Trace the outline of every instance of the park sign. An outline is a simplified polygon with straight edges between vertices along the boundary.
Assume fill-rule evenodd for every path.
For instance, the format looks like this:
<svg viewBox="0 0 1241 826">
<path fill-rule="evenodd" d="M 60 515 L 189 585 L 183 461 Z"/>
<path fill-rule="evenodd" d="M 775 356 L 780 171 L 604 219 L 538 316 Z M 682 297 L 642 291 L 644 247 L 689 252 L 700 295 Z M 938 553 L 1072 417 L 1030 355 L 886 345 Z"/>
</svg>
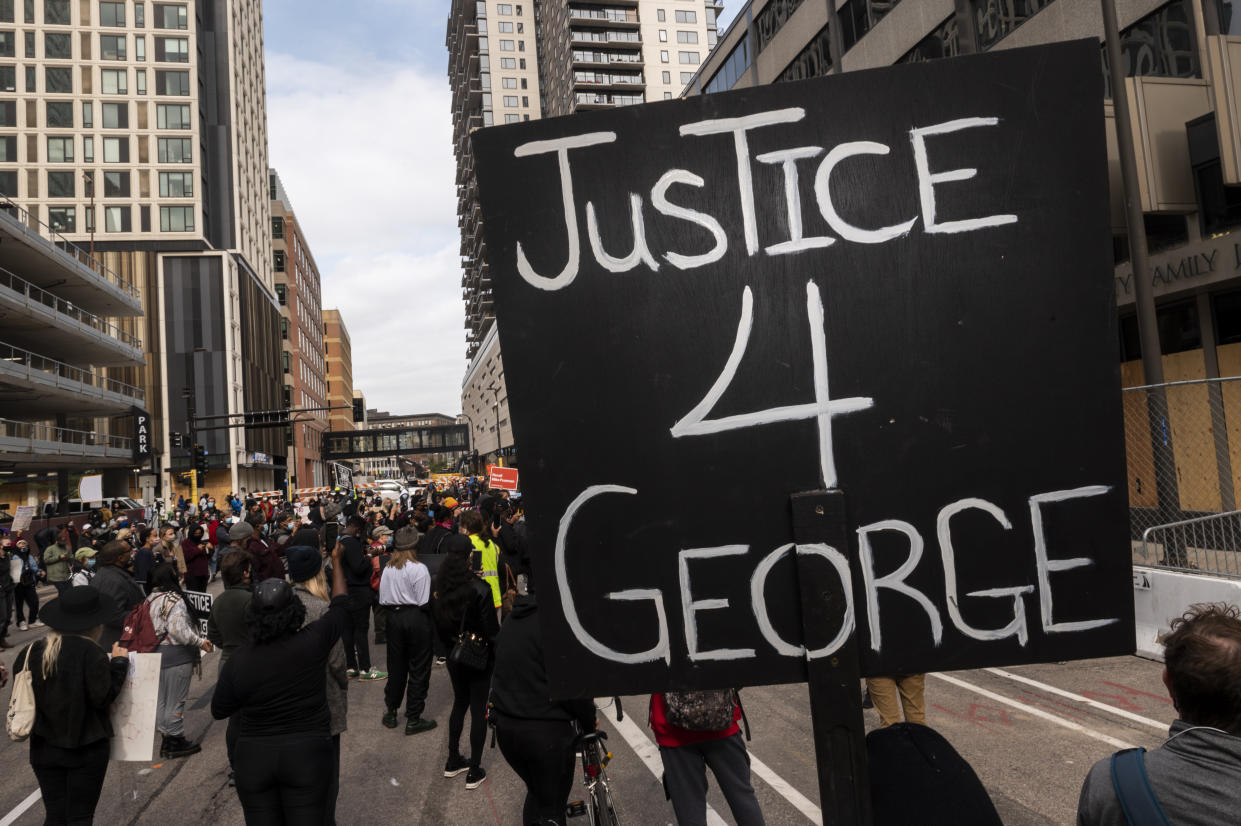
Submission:
<svg viewBox="0 0 1241 826">
<path fill-rule="evenodd" d="M 856 73 L 480 130 L 473 138 L 487 247 L 553 691 L 560 697 L 804 681 L 808 665 L 856 643 L 865 676 L 1109 656 L 1133 650 L 1134 632 L 1105 140 L 1097 42 L 1078 41 Z M 794 539 L 790 497 L 817 489 L 838 490 L 846 503 L 847 538 L 832 545 Z M 804 645 L 798 570 L 803 562 L 836 579 L 846 597 L 828 639 Z"/>
</svg>

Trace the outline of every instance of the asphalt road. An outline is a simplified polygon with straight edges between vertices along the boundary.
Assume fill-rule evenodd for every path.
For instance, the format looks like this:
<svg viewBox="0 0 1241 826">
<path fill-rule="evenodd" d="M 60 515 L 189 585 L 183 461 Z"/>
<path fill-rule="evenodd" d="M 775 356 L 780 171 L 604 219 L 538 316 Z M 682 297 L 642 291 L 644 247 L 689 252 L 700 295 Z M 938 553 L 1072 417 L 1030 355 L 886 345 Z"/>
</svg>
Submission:
<svg viewBox="0 0 1241 826">
<path fill-rule="evenodd" d="M 1133 656 L 1068 663 L 969 671 L 927 677 L 928 723 L 945 735 L 977 771 L 1007 826 L 1072 825 L 1082 779 L 1092 763 L 1127 745 L 1159 746 L 1175 714 L 1160 680 L 1162 666 Z M 349 728 L 342 740 L 341 791 L 337 815 L 340 824 L 408 823 L 432 826 L 519 826 L 523 788 L 496 748 L 483 755 L 489 781 L 476 791 L 465 790 L 464 777 L 442 778 L 451 691 L 444 668 L 434 668 L 427 713 L 440 728 L 411 737 L 382 727 L 382 683 L 353 683 L 349 690 Z M 182 760 L 112 764 L 95 820 L 101 824 L 244 824 L 235 791 L 227 786 L 223 723 L 211 720 L 209 707 L 218 654 L 206 659 L 202 679 L 193 681 L 187 713 L 188 735 L 203 742 L 203 753 Z M 805 685 L 748 688 L 742 693 L 753 732 L 754 784 L 769 825 L 817 823 L 819 801 Z M 625 697 L 625 722 L 617 724 L 612 708 L 600 713 L 614 758 L 608 769 L 623 824 L 650 826 L 675 823 L 658 778 L 658 756 L 646 724 L 647 697 Z M 28 759 L 28 745 L 0 738 L 0 826 L 41 824 L 44 814 Z M 712 824 L 733 823 L 724 800 L 711 784 Z M 10 633 L 10 641 L 21 647 L 36 637 L 42 629 Z M 867 727 L 878 725 L 877 714 L 867 711 Z M 19 647 L 1 655 L 10 666 Z M 383 649 L 372 647 L 382 668 Z"/>
</svg>

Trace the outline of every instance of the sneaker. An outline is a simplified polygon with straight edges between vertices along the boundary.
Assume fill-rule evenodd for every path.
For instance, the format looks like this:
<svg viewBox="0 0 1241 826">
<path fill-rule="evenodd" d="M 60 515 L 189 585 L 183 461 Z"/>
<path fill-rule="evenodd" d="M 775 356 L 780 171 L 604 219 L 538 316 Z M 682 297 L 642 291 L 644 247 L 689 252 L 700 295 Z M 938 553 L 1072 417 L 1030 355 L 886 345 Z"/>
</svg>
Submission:
<svg viewBox="0 0 1241 826">
<path fill-rule="evenodd" d="M 358 676 L 358 670 L 350 668 L 346 672 L 347 679 L 356 679 Z"/>
<path fill-rule="evenodd" d="M 386 679 L 389 676 L 387 672 L 381 671 L 373 667 L 370 670 L 358 676 L 358 681 L 378 681 Z"/>
<path fill-rule="evenodd" d="M 29 625 L 24 620 L 18 624 L 18 630 L 25 631 L 29 630 Z"/>
<path fill-rule="evenodd" d="M 455 776 L 470 769 L 469 761 L 462 756 L 458 755 L 449 757 L 445 765 L 444 772 L 444 776 L 450 778 Z"/>
<path fill-rule="evenodd" d="M 44 627 L 46 624 L 39 620 L 37 620 L 30 624 L 30 628 L 35 628 Z"/>
<path fill-rule="evenodd" d="M 466 787 L 469 791 L 482 785 L 486 778 L 486 771 L 480 766 L 469 768 L 466 778 Z"/>
<path fill-rule="evenodd" d="M 431 730 L 437 727 L 437 722 L 434 720 L 428 720 L 420 718 L 411 718 L 406 721 L 405 732 L 406 735 L 411 735 Z"/>
<path fill-rule="evenodd" d="M 396 728 L 398 722 L 396 709 L 390 709 L 382 716 L 382 724 L 388 728 Z"/>
<path fill-rule="evenodd" d="M 165 748 L 160 753 L 167 758 L 176 758 L 187 757 L 201 752 L 201 745 L 187 741 L 183 736 L 172 736 L 167 739 Z"/>
</svg>

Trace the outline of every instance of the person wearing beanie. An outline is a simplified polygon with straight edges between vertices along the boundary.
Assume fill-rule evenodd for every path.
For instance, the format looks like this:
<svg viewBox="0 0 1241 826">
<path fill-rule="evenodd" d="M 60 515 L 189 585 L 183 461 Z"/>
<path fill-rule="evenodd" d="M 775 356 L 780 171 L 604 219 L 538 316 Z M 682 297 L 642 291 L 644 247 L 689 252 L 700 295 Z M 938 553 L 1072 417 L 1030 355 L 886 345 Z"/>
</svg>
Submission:
<svg viewBox="0 0 1241 826">
<path fill-rule="evenodd" d="M 379 591 L 379 602 L 388 614 L 387 639 L 387 663 L 390 675 L 385 690 L 386 711 L 381 721 L 387 727 L 395 729 L 403 693 L 405 697 L 405 734 L 409 735 L 428 731 L 436 727 L 436 721 L 422 718 L 429 685 L 432 659 L 432 625 L 426 609 L 429 601 L 431 578 L 426 566 L 417 560 L 415 550 L 419 537 L 416 529 L 407 526 L 396 533 L 390 560 L 382 572 Z"/>
<path fill-rule="evenodd" d="M 328 610 L 330 603 L 327 581 L 323 566 L 323 557 L 319 549 L 318 532 L 312 529 L 298 531 L 286 553 L 289 579 L 293 584 L 294 593 L 305 607 L 305 623 L 309 624 L 321 618 Z M 326 694 L 330 718 L 330 731 L 333 741 L 333 768 L 328 792 L 327 823 L 335 823 L 335 812 L 339 789 L 340 743 L 342 733 L 347 729 L 347 698 L 348 676 L 343 643 L 338 640 L 329 653 L 326 671 Z M 300 543 L 299 539 L 311 541 Z"/>
</svg>

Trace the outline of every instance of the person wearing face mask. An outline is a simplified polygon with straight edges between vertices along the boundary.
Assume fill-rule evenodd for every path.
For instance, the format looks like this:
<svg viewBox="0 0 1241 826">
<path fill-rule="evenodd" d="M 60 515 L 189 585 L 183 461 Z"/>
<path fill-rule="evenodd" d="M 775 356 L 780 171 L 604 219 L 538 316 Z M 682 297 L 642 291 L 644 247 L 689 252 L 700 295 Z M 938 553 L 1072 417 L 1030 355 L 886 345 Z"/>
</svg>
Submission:
<svg viewBox="0 0 1241 826">
<path fill-rule="evenodd" d="M 146 528 L 139 532 L 136 538 L 136 549 L 133 555 L 133 561 L 132 572 L 134 580 L 146 591 L 146 586 L 150 571 L 155 565 L 155 550 L 160 543 L 158 530 Z"/>
<path fill-rule="evenodd" d="M 83 547 L 76 551 L 74 558 L 73 572 L 70 577 L 70 584 L 74 587 L 82 586 L 91 584 L 93 578 L 97 552 L 91 548 Z"/>
<path fill-rule="evenodd" d="M 120 639 L 124 620 L 135 606 L 143 602 L 145 595 L 143 589 L 128 570 L 133 553 L 129 545 L 121 540 L 114 540 L 104 545 L 95 558 L 95 574 L 91 583 L 100 593 L 101 601 L 113 609 L 113 615 L 104 624 L 100 644 L 109 647 Z"/>
<path fill-rule="evenodd" d="M 381 525 L 371 530 L 372 539 L 368 548 L 372 569 L 371 586 L 375 594 L 372 600 L 372 608 L 374 619 L 374 635 L 376 645 L 386 645 L 387 610 L 378 600 L 379 588 L 383 572 L 389 561 L 393 532 L 387 526 Z"/>
</svg>

